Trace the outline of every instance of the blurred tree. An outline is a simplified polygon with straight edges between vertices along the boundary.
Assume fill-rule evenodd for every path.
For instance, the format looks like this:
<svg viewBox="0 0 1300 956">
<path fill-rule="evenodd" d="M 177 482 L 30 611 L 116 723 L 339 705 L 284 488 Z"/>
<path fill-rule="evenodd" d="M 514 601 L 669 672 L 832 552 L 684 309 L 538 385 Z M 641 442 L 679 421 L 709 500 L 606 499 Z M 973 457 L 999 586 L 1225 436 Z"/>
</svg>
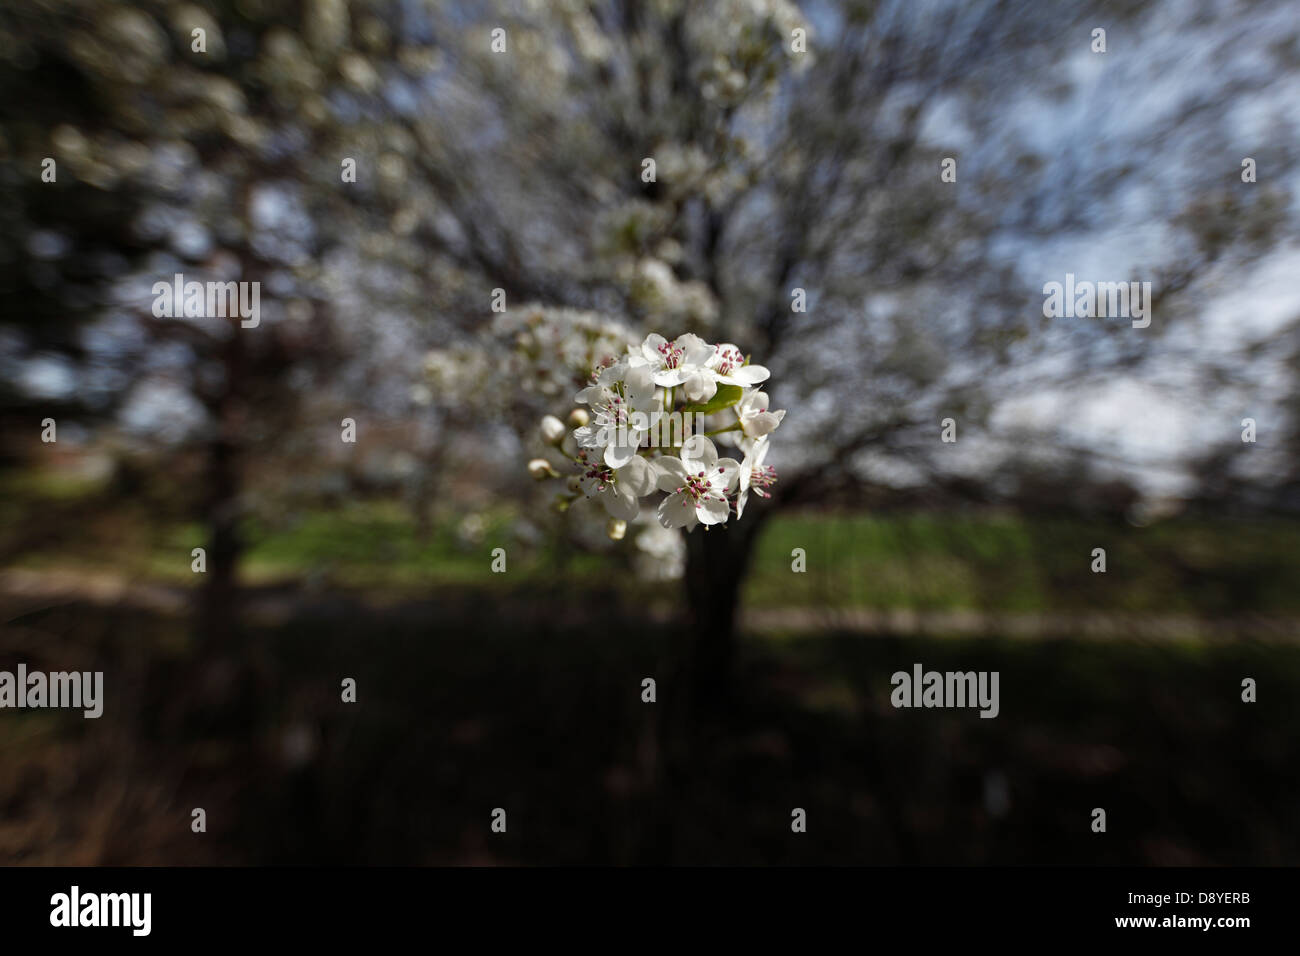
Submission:
<svg viewBox="0 0 1300 956">
<path fill-rule="evenodd" d="M 688 329 L 740 345 L 773 369 L 773 405 L 790 409 L 774 456 L 783 506 L 899 486 L 977 486 L 1000 459 L 978 444 L 997 406 L 1057 388 L 1093 394 L 1117 374 L 1153 377 L 1177 366 L 1184 395 L 1224 372 L 1250 377 L 1246 351 L 1219 362 L 1188 333 L 1208 284 L 1260 259 L 1291 221 L 1285 174 L 1295 166 L 1294 136 L 1256 151 L 1269 182 L 1237 182 L 1243 115 L 1223 109 L 1251 97 L 1252 116 L 1287 130 L 1285 83 L 1298 67 L 1293 49 L 1273 41 L 1288 22 L 1281 0 L 1251 3 L 1251 16 L 1115 0 L 1086 5 L 1028 0 L 790 3 L 785 0 L 630 0 L 486 3 L 355 0 L 118 3 L 20 0 L 0 11 L 1 283 L 10 352 L 70 354 L 83 368 L 74 396 L 98 414 L 166 422 L 206 448 L 210 614 L 231 606 L 245 461 L 323 459 L 340 415 L 431 416 L 419 453 L 427 469 L 451 471 L 451 435 L 498 424 L 500 404 L 477 405 L 473 389 L 411 399 L 422 347 L 468 338 L 486 326 L 496 288 L 513 314 L 536 305 L 584 310 L 670 335 Z M 686 597 L 698 626 L 704 696 L 720 690 L 730 656 L 738 587 L 766 509 L 729 529 L 690 537 Z M 1152 277 L 1158 321 L 1138 334 L 1123 323 L 1044 319 L 1039 295 L 1060 264 L 1112 278 Z M 263 282 L 270 300 L 261 326 L 152 319 L 147 289 L 177 271 Z M 936 440 L 943 417 L 959 421 L 960 445 Z M 1111 53 L 1089 50 L 1098 21 L 1111 32 Z M 1156 221 L 1159 234 L 1126 246 L 1120 240 Z M 58 183 L 40 181 L 43 157 L 59 161 Z M 1039 429 L 1040 441 L 1060 437 L 1061 421 Z M 356 160 L 356 182 L 340 175 L 347 158 Z"/>
<path fill-rule="evenodd" d="M 1122 37 L 1153 31 L 1145 4 L 1112 1 L 1089 6 L 1042 2 L 792 4 L 777 0 L 623 2 L 498 5 L 442 8 L 430 18 L 432 34 L 458 37 L 426 86 L 430 107 L 406 116 L 418 144 L 417 169 L 446 201 L 447 227 L 427 235 L 431 247 L 519 299 L 598 310 L 671 335 L 687 329 L 740 345 L 772 368 L 773 405 L 792 409 L 777 442 L 781 504 L 813 502 L 848 485 L 949 484 L 962 473 L 954 447 L 937 441 L 940 419 L 956 418 L 966 441 L 980 434 L 997 402 L 1070 383 L 1083 387 L 1177 352 L 1168 333 L 1196 312 L 1192 292 L 1210 269 L 1250 260 L 1285 222 L 1276 187 L 1236 194 L 1232 212 L 1209 219 L 1191 208 L 1222 189 L 1225 173 L 1172 167 L 1152 143 L 1201 144 L 1219 121 L 1206 102 L 1223 103 L 1243 88 L 1231 71 L 1198 96 L 1197 109 L 1155 109 L 1141 129 L 1106 130 L 1087 163 L 1040 132 L 1073 95 L 1088 110 L 1121 116 L 1134 89 L 1150 82 L 1161 58 L 1126 59 L 1110 86 L 1087 88 L 1091 29 L 1100 20 Z M 1104 210 L 1136 189 L 1153 194 L 1147 215 L 1167 202 L 1185 205 L 1172 254 L 1125 264 L 1155 278 L 1153 298 L 1165 321 L 1138 335 L 1126 323 L 1062 322 L 1041 315 L 1041 279 L 1027 283 L 1019 267 L 1033 247 L 1089 223 L 1089 200 Z M 686 595 L 698 627 L 704 693 L 719 692 L 731 653 L 735 601 L 765 509 L 731 527 L 689 537 Z M 1198 53 L 1239 64 L 1240 35 L 1216 36 L 1217 23 L 1200 25 Z M 1082 93 L 1074 93 L 1062 63 L 1076 64 Z M 940 177 L 947 156 L 958 161 L 956 183 Z M 506 31 L 504 51 L 489 42 L 497 27 Z M 1193 367 L 1209 375 L 1204 354 L 1192 356 Z"/>
<path fill-rule="evenodd" d="M 326 98 L 374 82 L 363 56 L 355 52 L 344 3 L 305 3 L 301 34 L 272 4 L 243 4 L 23 2 L 0 11 L 5 210 L 0 269 L 6 325 L 23 333 L 21 345 L 30 355 L 61 354 L 80 362 L 79 375 L 62 406 L 86 419 L 133 422 L 135 436 L 174 462 L 192 447 L 202 448 L 205 465 L 195 504 L 207 530 L 207 567 L 199 619 L 204 635 L 229 633 L 244 516 L 244 475 L 248 459 L 273 455 L 295 430 L 302 432 L 301 400 L 324 388 L 340 353 L 326 255 L 381 220 L 341 183 L 340 158 L 368 145 L 343 136 L 345 124 Z M 260 285 L 261 322 L 244 328 L 239 317 L 192 319 L 155 316 L 153 286 L 177 274 L 189 280 L 235 281 Z M 354 190 L 373 199 L 378 187 L 361 184 Z M 53 178 L 41 176 L 53 159 Z"/>
</svg>

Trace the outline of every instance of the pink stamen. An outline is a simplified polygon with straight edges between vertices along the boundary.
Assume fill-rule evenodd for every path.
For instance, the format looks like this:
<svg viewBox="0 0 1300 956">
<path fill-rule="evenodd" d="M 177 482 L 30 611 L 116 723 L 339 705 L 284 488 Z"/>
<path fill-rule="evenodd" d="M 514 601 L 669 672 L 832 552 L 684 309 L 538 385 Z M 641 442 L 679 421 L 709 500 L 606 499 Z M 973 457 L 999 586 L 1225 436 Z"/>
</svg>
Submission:
<svg viewBox="0 0 1300 956">
<path fill-rule="evenodd" d="M 684 349 L 678 347 L 673 343 L 666 342 L 658 347 L 657 351 L 661 354 L 665 369 L 675 369 L 679 367 L 681 361 L 684 356 Z"/>
<path fill-rule="evenodd" d="M 715 370 L 722 375 L 728 375 L 736 368 L 741 367 L 744 363 L 744 357 L 737 348 L 725 348 L 718 346 L 718 356 L 719 360 Z"/>
<path fill-rule="evenodd" d="M 774 467 L 769 465 L 761 468 L 753 468 L 750 483 L 751 490 L 760 496 L 766 498 L 772 497 L 766 489 L 775 484 L 777 480 L 777 473 Z"/>
</svg>

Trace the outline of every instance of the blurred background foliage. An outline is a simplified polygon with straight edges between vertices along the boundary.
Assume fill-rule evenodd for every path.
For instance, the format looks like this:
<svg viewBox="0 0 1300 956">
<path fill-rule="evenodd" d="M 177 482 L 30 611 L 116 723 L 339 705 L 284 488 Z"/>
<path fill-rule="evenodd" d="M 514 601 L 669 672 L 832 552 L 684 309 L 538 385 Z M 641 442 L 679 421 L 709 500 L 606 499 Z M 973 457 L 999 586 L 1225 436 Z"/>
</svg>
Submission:
<svg viewBox="0 0 1300 956">
<path fill-rule="evenodd" d="M 19 862 L 1295 862 L 1298 811 L 1284 796 L 1295 727 L 1300 431 L 1300 252 L 1295 241 L 1300 30 L 1284 0 L 1021 2 L 218 0 L 13 0 L 0 13 L 0 662 L 106 669 L 113 700 L 98 723 L 49 712 L 7 714 L 0 729 L 0 859 Z M 666 553 L 604 538 L 599 513 L 557 514 L 522 466 L 538 453 L 536 420 L 569 400 L 549 331 L 586 326 L 734 341 L 772 370 L 773 406 L 790 409 L 774 444 L 778 494 L 735 527 Z M 915 662 L 1002 670 L 1003 717 L 892 710 L 887 676 Z M 1153 282 L 1152 325 L 1042 317 L 1041 286 L 1069 272 L 1088 280 Z M 189 279 L 261 282 L 262 323 L 155 318 L 151 286 L 180 271 Z M 710 640 L 728 678 L 704 696 L 684 691 Z M 1120 807 L 1118 833 L 1088 843 L 1087 810 Z M 488 841 L 486 812 L 510 806 L 512 843 Z M 188 807 L 208 806 L 216 840 L 191 840 Z M 350 711 L 336 703 L 339 675 L 359 677 L 363 702 Z M 790 842 L 789 807 L 810 808 L 808 839 Z M 1257 706 L 1239 703 L 1240 677 L 1268 678 Z M 659 678 L 660 704 L 639 702 L 643 676 Z M 707 601 L 675 580 L 709 575 Z M 510 572 L 489 572 L 492 548 L 507 548 Z M 1093 547 L 1108 549 L 1107 574 L 1088 572 Z M 343 417 L 359 423 L 355 446 L 338 441 Z M 945 417 L 958 421 L 958 443 L 938 441 Z M 190 573 L 190 549 L 202 546 L 209 571 Z M 940 182 L 942 158 L 957 159 L 957 183 Z M 1244 417 L 1258 421 L 1258 443 L 1239 440 Z M 58 443 L 39 441 L 44 418 L 58 421 Z"/>
</svg>

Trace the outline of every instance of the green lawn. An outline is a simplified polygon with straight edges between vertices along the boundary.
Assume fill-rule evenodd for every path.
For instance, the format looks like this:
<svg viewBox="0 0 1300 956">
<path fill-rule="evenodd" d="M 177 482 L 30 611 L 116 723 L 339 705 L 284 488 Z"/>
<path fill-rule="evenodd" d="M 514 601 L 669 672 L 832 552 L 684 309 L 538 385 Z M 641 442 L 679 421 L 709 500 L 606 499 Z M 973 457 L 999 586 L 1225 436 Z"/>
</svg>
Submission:
<svg viewBox="0 0 1300 956">
<path fill-rule="evenodd" d="M 1160 613 L 1300 613 L 1300 524 L 1289 521 L 1233 521 L 1177 520 L 1145 528 L 1072 519 L 1032 519 L 1017 515 L 965 514 L 914 514 L 876 517 L 860 515 L 793 515 L 774 518 L 762 538 L 745 594 L 749 606 L 905 607 L 920 610 L 974 609 L 996 611 L 1095 610 Z M 791 550 L 802 547 L 807 552 L 807 573 L 791 574 Z M 1105 548 L 1107 573 L 1092 573 L 1092 550 Z"/>
<path fill-rule="evenodd" d="M 763 531 L 744 593 L 749 607 L 810 607 L 1004 611 L 1101 610 L 1116 612 L 1215 615 L 1300 613 L 1300 521 L 1275 519 L 1248 521 L 1177 519 L 1141 528 L 1118 522 L 969 512 L 872 515 L 808 513 L 775 516 Z M 506 506 L 482 514 L 481 536 L 469 541 L 458 530 L 464 514 L 443 513 L 421 534 L 408 509 L 396 501 L 353 501 L 335 510 L 302 510 L 247 524 L 243 578 L 250 584 L 289 582 L 412 593 L 430 588 L 535 584 L 629 588 L 619 557 L 557 546 L 549 537 L 526 542 L 516 532 L 516 515 Z M 161 520 L 144 504 L 66 482 L 43 483 L 27 475 L 0 480 L 0 564 L 9 568 L 66 568 L 122 574 L 134 580 L 193 585 L 189 551 L 205 541 L 198 524 Z M 491 574 L 491 554 L 495 547 L 507 548 L 509 575 Z M 1091 572 L 1093 548 L 1107 550 L 1107 573 Z M 791 554 L 796 547 L 806 551 L 807 572 L 792 573 Z"/>
</svg>

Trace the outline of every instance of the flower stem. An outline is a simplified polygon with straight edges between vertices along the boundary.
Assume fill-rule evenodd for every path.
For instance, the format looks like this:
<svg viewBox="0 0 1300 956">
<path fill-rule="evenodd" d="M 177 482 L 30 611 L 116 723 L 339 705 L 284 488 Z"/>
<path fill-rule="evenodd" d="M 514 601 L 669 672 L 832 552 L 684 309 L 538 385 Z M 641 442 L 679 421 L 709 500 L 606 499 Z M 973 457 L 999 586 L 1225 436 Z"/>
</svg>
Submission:
<svg viewBox="0 0 1300 956">
<path fill-rule="evenodd" d="M 741 429 L 741 423 L 738 421 L 729 426 L 705 432 L 706 437 L 732 431 Z"/>
</svg>

